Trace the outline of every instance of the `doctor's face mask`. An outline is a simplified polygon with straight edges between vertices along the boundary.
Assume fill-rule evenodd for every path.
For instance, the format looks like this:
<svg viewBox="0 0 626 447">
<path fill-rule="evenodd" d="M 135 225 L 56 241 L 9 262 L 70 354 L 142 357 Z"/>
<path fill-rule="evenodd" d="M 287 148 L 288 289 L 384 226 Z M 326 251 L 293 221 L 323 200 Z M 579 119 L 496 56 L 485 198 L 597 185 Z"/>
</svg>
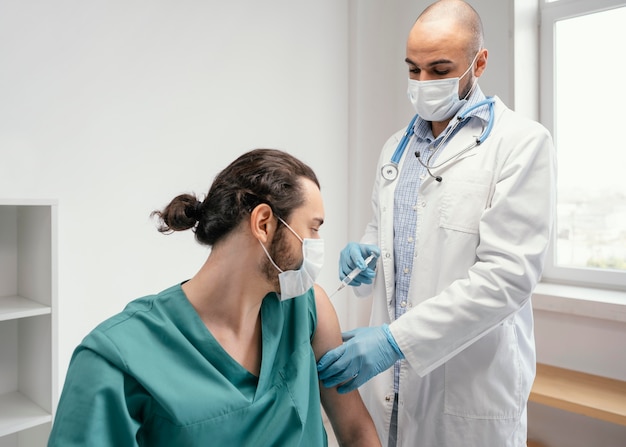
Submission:
<svg viewBox="0 0 626 447">
<path fill-rule="evenodd" d="M 268 251 L 260 240 L 259 241 L 267 257 L 271 263 L 279 272 L 278 276 L 280 287 L 279 297 L 281 301 L 293 298 L 301 295 L 307 292 L 314 284 L 323 266 L 324 252 L 324 243 L 323 239 L 301 238 L 284 220 L 277 216 L 277 219 L 287 227 L 298 239 L 302 244 L 302 251 L 303 259 L 300 268 L 296 270 L 281 270 L 270 255 Z"/>
<path fill-rule="evenodd" d="M 451 118 L 459 111 L 466 102 L 473 88 L 469 88 L 467 93 L 462 100 L 459 96 L 459 88 L 460 80 L 468 74 L 474 65 L 476 59 L 480 53 L 477 53 L 467 69 L 461 76 L 450 78 L 420 81 L 409 78 L 407 94 L 418 116 L 427 121 L 441 122 Z"/>
</svg>

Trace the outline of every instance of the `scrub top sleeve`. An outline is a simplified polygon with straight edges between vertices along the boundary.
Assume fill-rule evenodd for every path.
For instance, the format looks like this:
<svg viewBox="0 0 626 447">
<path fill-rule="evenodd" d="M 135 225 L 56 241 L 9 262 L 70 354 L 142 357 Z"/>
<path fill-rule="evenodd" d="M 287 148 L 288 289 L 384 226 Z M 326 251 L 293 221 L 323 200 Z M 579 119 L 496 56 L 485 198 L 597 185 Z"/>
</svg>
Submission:
<svg viewBox="0 0 626 447">
<path fill-rule="evenodd" d="M 48 446 L 88 446 L 93 447 L 138 446 L 136 437 L 140 426 L 139 422 L 132 418 L 125 389 L 129 389 L 129 377 L 95 352 L 79 347 L 73 356 L 57 410 Z"/>
</svg>

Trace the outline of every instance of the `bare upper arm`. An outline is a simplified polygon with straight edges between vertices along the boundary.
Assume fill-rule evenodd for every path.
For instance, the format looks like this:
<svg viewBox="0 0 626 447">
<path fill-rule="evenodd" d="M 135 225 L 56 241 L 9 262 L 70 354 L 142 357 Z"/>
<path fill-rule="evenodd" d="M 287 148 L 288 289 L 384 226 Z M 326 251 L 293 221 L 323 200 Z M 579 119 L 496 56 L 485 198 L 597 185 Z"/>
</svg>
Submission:
<svg viewBox="0 0 626 447">
<path fill-rule="evenodd" d="M 317 324 L 312 344 L 313 350 L 317 362 L 327 352 L 331 349 L 339 346 L 342 342 L 340 327 L 337 315 L 334 307 L 325 291 L 321 287 L 315 284 L 315 297 L 317 312 Z"/>
<path fill-rule="evenodd" d="M 342 446 L 355 446 L 368 447 L 381 446 L 372 420 L 357 390 L 344 394 L 339 394 L 336 388 L 325 388 L 320 382 L 320 391 L 322 404 L 333 427 L 335 433 Z M 319 286 L 315 284 L 315 296 L 317 311 L 317 327 L 313 339 L 312 346 L 317 361 L 329 350 L 338 346 L 342 343 L 340 326 L 335 309 L 325 291 Z"/>
</svg>

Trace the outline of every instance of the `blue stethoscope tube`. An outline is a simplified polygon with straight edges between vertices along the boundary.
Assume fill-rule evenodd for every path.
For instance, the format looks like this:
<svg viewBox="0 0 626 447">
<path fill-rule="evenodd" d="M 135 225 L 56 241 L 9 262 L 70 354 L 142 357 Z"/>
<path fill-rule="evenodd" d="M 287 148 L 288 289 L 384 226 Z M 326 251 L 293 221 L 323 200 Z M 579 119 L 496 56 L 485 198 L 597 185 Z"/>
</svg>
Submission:
<svg viewBox="0 0 626 447">
<path fill-rule="evenodd" d="M 385 164 L 381 169 L 381 175 L 385 180 L 392 181 L 396 179 L 398 175 L 398 166 L 404 152 L 414 132 L 414 125 L 419 115 L 415 115 L 407 127 L 398 145 L 391 158 L 390 162 Z M 494 106 L 495 98 L 489 97 L 484 100 L 468 108 L 457 116 L 458 123 L 464 121 L 471 112 L 483 106 L 488 105 L 490 116 L 486 127 L 481 134 L 472 145 L 468 146 L 463 152 L 480 145 L 484 142 L 491 133 L 494 123 Z M 428 165 L 419 160 L 422 165 L 428 169 L 430 175 L 430 169 L 434 167 Z M 451 160 L 451 159 L 438 165 L 438 168 Z M 442 177 L 434 177 L 440 182 Z"/>
</svg>

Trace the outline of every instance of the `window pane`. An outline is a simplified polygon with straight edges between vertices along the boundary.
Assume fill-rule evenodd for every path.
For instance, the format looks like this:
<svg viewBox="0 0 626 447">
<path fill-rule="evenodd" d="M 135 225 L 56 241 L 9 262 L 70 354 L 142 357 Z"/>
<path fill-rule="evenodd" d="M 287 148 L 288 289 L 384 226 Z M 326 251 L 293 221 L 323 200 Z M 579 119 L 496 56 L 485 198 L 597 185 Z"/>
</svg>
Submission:
<svg viewBox="0 0 626 447">
<path fill-rule="evenodd" d="M 610 10 L 556 22 L 555 35 L 555 128 L 554 135 L 558 156 L 558 186 L 556 264 L 565 267 L 585 267 L 626 271 L 626 144 L 625 140 L 626 122 L 623 118 L 626 105 L 626 59 L 623 46 L 626 41 L 626 6 Z"/>
</svg>

